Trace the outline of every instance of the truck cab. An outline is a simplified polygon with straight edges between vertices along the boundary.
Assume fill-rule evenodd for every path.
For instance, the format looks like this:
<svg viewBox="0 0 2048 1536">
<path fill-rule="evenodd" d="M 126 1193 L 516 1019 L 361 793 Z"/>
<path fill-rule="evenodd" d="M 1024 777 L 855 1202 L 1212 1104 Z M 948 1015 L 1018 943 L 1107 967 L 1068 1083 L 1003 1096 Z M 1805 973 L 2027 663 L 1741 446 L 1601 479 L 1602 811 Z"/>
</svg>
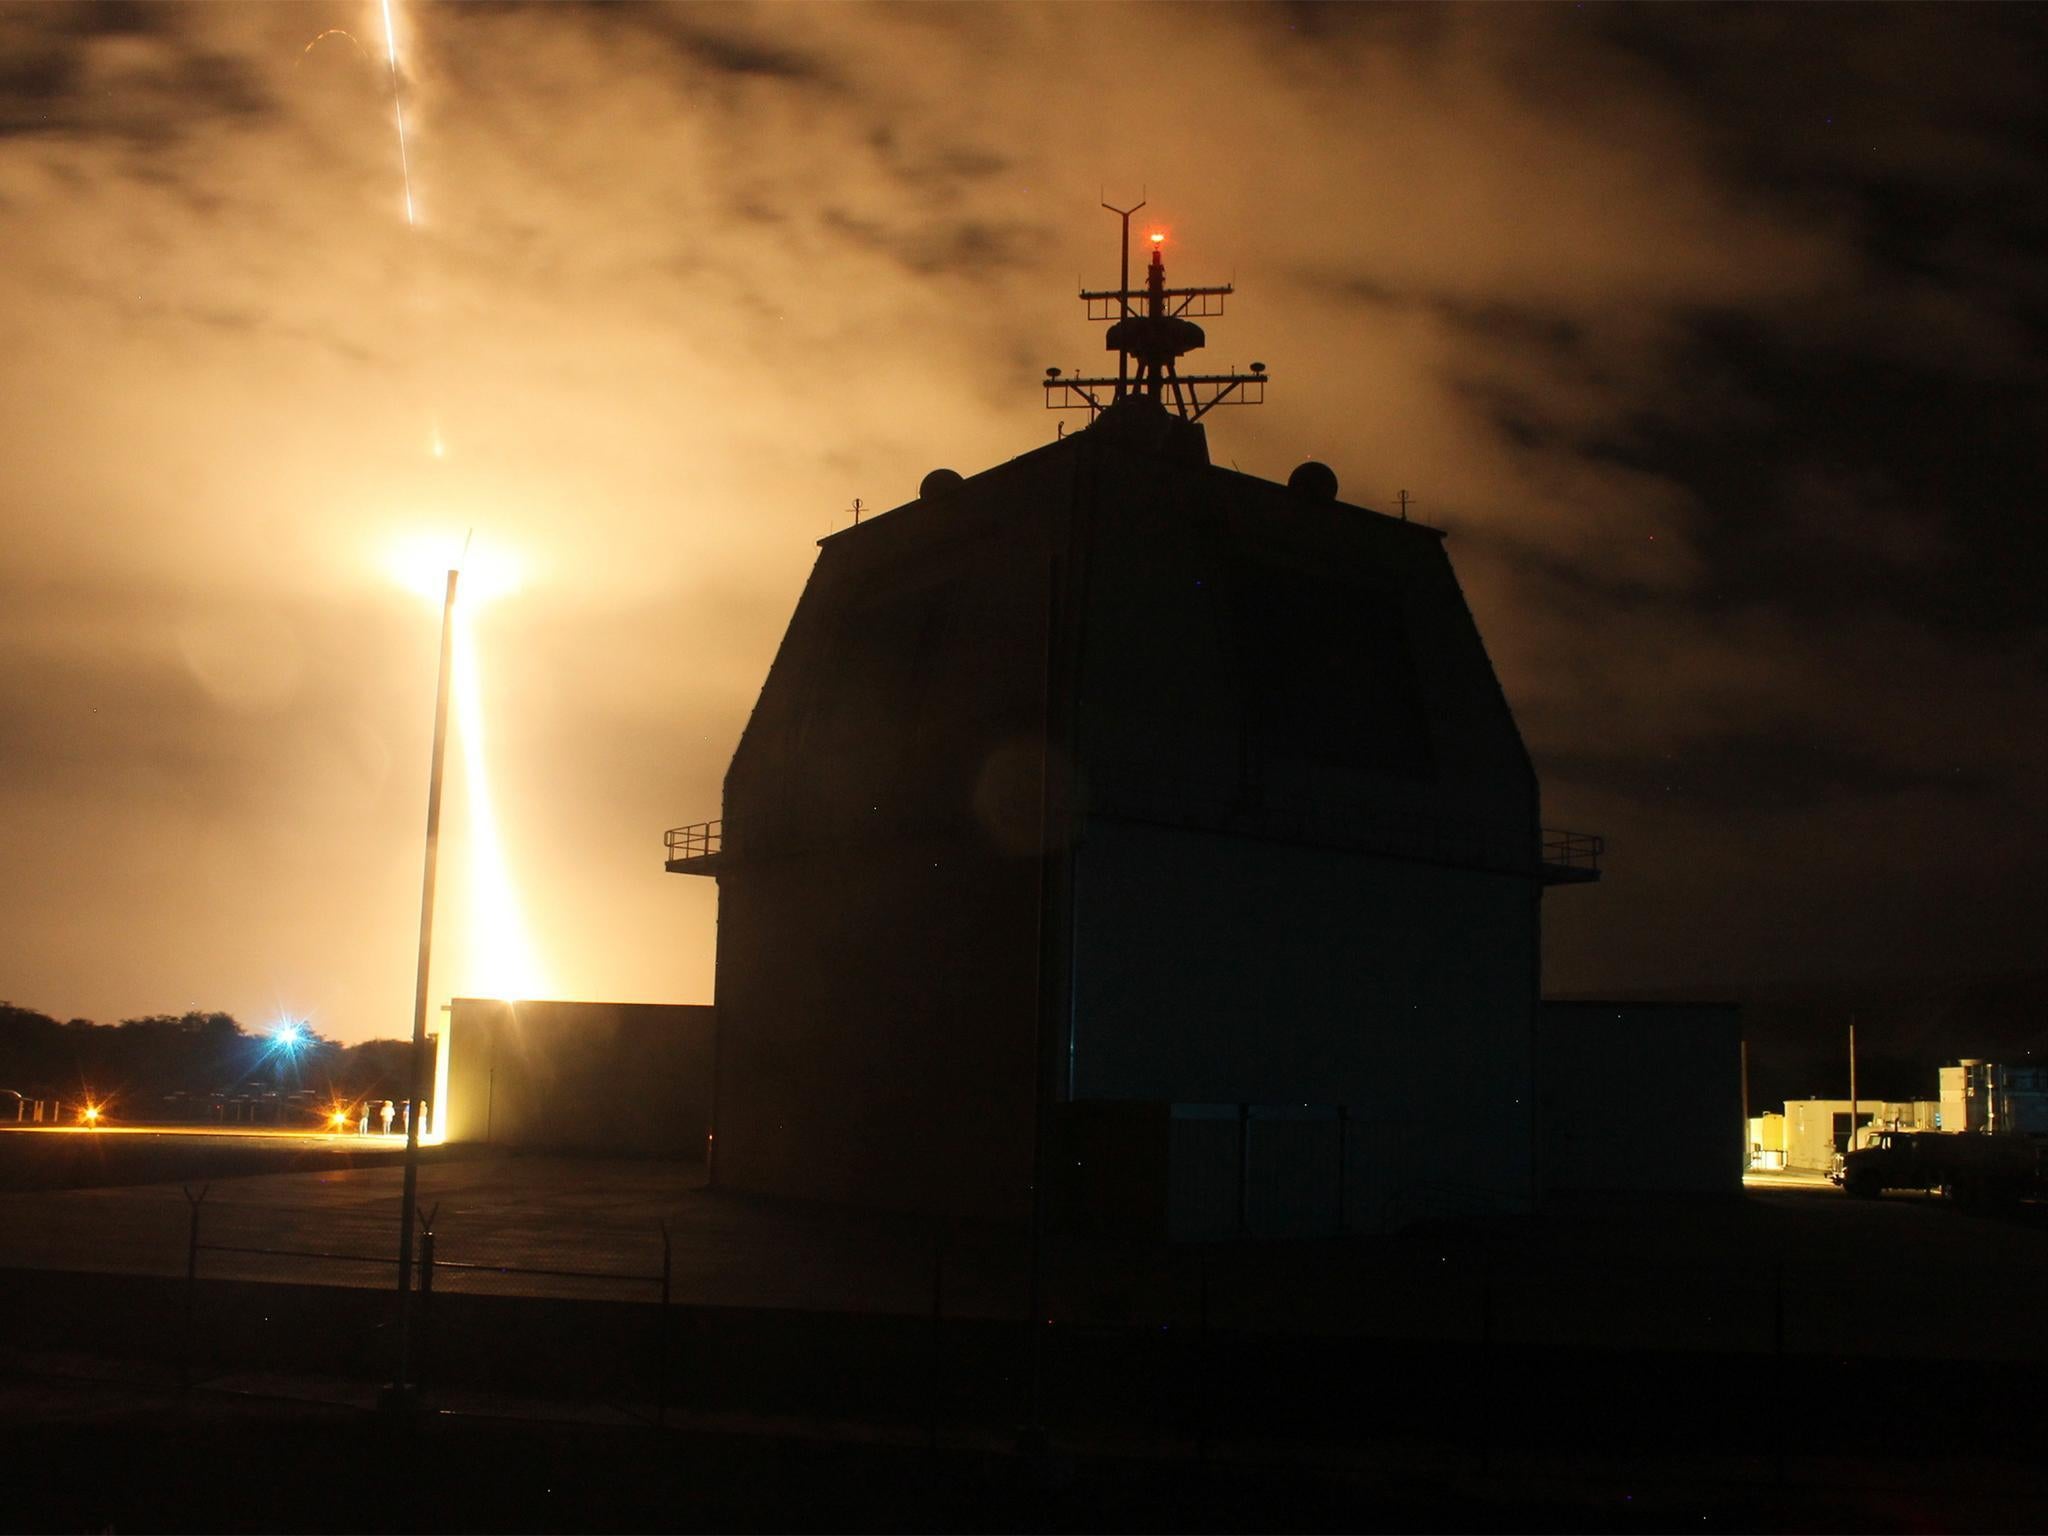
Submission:
<svg viewBox="0 0 2048 1536">
<path fill-rule="evenodd" d="M 1872 1134 L 1866 1144 L 1848 1153 L 1832 1177 L 1851 1196 L 1873 1199 L 1889 1189 L 1939 1190 L 1960 1203 L 1970 1205 L 2012 1201 L 2040 1189 L 2040 1148 L 2024 1137 L 1918 1131 L 1883 1131 Z"/>
</svg>

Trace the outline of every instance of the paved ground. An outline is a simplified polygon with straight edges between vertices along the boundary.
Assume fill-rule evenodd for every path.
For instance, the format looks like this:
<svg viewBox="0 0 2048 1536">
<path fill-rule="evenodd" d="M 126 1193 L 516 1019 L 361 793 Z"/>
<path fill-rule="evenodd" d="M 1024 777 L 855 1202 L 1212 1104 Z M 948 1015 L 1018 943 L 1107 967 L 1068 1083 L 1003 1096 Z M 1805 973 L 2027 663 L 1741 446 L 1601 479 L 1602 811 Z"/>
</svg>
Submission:
<svg viewBox="0 0 2048 1536">
<path fill-rule="evenodd" d="M 93 1187 L 374 1166 L 394 1162 L 404 1155 L 404 1139 L 399 1136 L 340 1134 L 250 1126 L 101 1127 L 0 1124 L 0 1189 L 40 1190 Z M 439 1156 L 439 1149 L 428 1148 L 426 1156 Z"/>
<path fill-rule="evenodd" d="M 81 1124 L 0 1124 L 0 1133 L 11 1136 L 80 1138 L 86 1140 L 120 1138 L 198 1138 L 227 1145 L 270 1144 L 329 1147 L 403 1148 L 406 1139 L 401 1133 L 359 1135 L 353 1130 L 334 1132 L 245 1125 L 193 1125 L 171 1126 L 102 1124 L 89 1126 Z"/>
<path fill-rule="evenodd" d="M 1744 1175 L 1744 1186 L 1750 1189 L 1829 1189 L 1835 1187 L 1826 1173 L 1814 1170 L 1788 1169 L 1753 1169 Z"/>
<path fill-rule="evenodd" d="M 1189 1325 L 1206 1301 L 1215 1324 L 1342 1334 L 1772 1354 L 1781 1315 L 1789 1352 L 1938 1360 L 2048 1359 L 2036 1302 L 2048 1274 L 2048 1212 L 2030 1207 L 1999 1220 L 1971 1217 L 1928 1198 L 1854 1202 L 1831 1189 L 1783 1185 L 1720 1201 L 1584 1204 L 1487 1232 L 1448 1230 L 1393 1239 L 1181 1247 L 1065 1242 L 1048 1259 L 1047 1315 L 1073 1323 Z M 1022 1236 L 983 1227 L 942 1232 L 922 1221 L 706 1192 L 695 1164 L 497 1157 L 428 1165 L 419 1199 L 437 1230 L 437 1289 L 653 1301 L 667 1226 L 677 1301 L 719 1306 L 916 1315 L 929 1313 L 937 1277 L 948 1316 L 1022 1317 L 1029 1273 Z M 401 1173 L 395 1166 L 214 1179 L 200 1209 L 202 1276 L 364 1286 L 392 1284 Z M 0 1267 L 184 1275 L 191 1208 L 178 1184 L 0 1194 Z"/>
<path fill-rule="evenodd" d="M 430 1163 L 422 1169 L 418 1206 L 437 1229 L 437 1289 L 651 1301 L 659 1295 L 665 1224 L 670 1237 L 674 1296 L 716 1305 L 919 1313 L 929 1309 L 936 1234 L 921 1223 L 798 1205 L 771 1205 L 706 1193 L 699 1164 L 535 1158 L 484 1158 Z M 201 1193 L 199 1273 L 208 1277 L 387 1287 L 392 1281 L 403 1170 L 382 1166 L 222 1179 L 199 1183 L 0 1194 L 0 1266 L 182 1276 L 185 1269 L 193 1196 Z M 955 1306 L 976 1314 L 1021 1312 L 1022 1290 L 1001 1284 L 1019 1271 L 1014 1237 L 969 1231 L 957 1235 L 952 1288 Z"/>
</svg>

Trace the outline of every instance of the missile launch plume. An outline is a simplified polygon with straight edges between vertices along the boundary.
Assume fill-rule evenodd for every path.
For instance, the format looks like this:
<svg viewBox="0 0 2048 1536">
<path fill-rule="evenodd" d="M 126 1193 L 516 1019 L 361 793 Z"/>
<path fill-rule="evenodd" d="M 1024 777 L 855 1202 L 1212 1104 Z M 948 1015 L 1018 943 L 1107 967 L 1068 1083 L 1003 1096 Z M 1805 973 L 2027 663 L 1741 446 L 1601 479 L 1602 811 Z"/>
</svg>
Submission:
<svg viewBox="0 0 2048 1536">
<path fill-rule="evenodd" d="M 454 739 L 462 757 L 468 845 L 468 880 L 463 902 L 462 989 L 515 999 L 536 996 L 539 980 L 500 832 L 485 756 L 486 732 L 473 609 L 487 589 L 466 578 L 463 597 L 454 614 L 453 657 Z M 392 0 L 379 0 L 408 231 L 418 232 L 418 224 L 405 115 L 405 72 L 401 69 Z M 446 455 L 439 421 L 430 424 L 430 451 L 437 461 Z M 460 565 L 468 566 L 471 538 L 465 537 Z"/>
<path fill-rule="evenodd" d="M 380 0 L 387 50 L 387 59 L 402 177 L 407 225 L 410 229 L 417 227 L 415 206 L 409 168 L 409 153 L 404 114 L 402 81 L 399 71 L 395 31 L 390 0 Z"/>
</svg>

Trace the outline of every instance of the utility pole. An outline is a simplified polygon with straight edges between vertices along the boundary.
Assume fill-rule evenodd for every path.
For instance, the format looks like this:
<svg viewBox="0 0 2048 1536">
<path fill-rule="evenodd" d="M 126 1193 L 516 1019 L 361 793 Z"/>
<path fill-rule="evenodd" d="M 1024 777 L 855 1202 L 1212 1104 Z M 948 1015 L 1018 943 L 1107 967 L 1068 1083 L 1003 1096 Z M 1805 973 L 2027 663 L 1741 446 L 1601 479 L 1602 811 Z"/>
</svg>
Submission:
<svg viewBox="0 0 2048 1536">
<path fill-rule="evenodd" d="M 1852 1013 L 1848 1030 L 1850 1097 L 1851 1102 L 1849 1140 L 1849 1150 L 1855 1150 L 1858 1113 L 1858 1095 L 1856 1061 L 1856 1032 L 1855 1017 Z"/>
<path fill-rule="evenodd" d="M 1739 1057 L 1740 1091 L 1743 1144 L 1744 1148 L 1743 1163 L 1745 1170 L 1750 1166 L 1752 1144 L 1750 1138 L 1750 1116 L 1747 1043 L 1746 1038 L 1739 1040 Z"/>
<path fill-rule="evenodd" d="M 447 574 L 442 625 L 425 842 L 421 914 L 410 1066 L 409 1101 L 397 1264 L 399 1298 L 398 1347 L 395 1379 L 386 1394 L 386 1405 L 399 1409 L 411 1405 L 410 1332 L 412 1313 L 413 1228 L 417 1201 L 419 1139 L 421 1126 L 419 1107 L 425 1083 L 425 1041 L 438 845 L 448 719 L 454 618 L 459 571 L 451 568 Z"/>
</svg>

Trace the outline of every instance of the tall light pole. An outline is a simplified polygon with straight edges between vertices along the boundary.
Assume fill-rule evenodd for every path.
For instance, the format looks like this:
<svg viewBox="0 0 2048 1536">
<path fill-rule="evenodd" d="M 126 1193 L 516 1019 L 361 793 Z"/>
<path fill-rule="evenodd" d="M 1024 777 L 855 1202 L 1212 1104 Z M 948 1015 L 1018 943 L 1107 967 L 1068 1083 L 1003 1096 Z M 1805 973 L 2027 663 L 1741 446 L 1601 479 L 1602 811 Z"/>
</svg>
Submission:
<svg viewBox="0 0 2048 1536">
<path fill-rule="evenodd" d="M 452 662 L 453 630 L 459 570 L 447 571 L 441 636 L 426 829 L 420 927 L 409 1076 L 407 1129 L 398 1253 L 399 1320 L 397 1369 L 390 1400 L 400 1407 L 410 1401 L 410 1328 L 412 1313 L 413 1229 L 417 1200 L 420 1105 L 425 1082 L 425 1051 L 432 930 Z"/>
<path fill-rule="evenodd" d="M 1856 1052 L 1856 1020 L 1852 1013 L 1848 1028 L 1850 1116 L 1848 1150 L 1855 1150 L 1857 1143 L 1856 1133 L 1859 1107 Z"/>
</svg>

